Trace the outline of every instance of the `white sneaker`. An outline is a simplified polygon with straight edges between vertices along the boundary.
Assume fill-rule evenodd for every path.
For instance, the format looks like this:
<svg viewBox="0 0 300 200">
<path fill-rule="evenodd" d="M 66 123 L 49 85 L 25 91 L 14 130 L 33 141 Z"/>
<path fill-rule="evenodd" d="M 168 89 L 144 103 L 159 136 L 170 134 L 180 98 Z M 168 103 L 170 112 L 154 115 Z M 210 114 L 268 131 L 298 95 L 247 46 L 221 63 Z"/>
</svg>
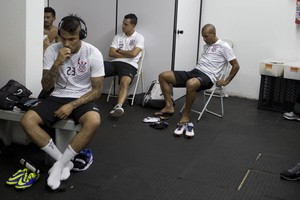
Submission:
<svg viewBox="0 0 300 200">
<path fill-rule="evenodd" d="M 285 119 L 292 120 L 296 120 L 300 121 L 300 116 L 299 116 L 295 114 L 293 113 L 295 112 L 287 112 L 283 114 L 283 116 Z"/>
<path fill-rule="evenodd" d="M 174 132 L 174 133 L 176 136 L 180 136 L 185 132 L 186 128 L 186 124 L 180 124 L 178 123 Z"/>
<path fill-rule="evenodd" d="M 186 137 L 190 137 L 190 138 L 194 136 L 194 129 L 193 131 L 194 127 L 193 123 L 189 122 L 191 123 L 187 123 L 186 125 L 186 129 L 185 133 Z"/>
<path fill-rule="evenodd" d="M 156 117 L 147 117 L 143 119 L 143 122 L 148 123 L 159 122 L 160 120 L 160 118 Z"/>
<path fill-rule="evenodd" d="M 124 114 L 124 110 L 120 105 L 116 105 L 110 113 L 110 116 L 113 117 L 119 117 L 123 115 Z"/>
</svg>

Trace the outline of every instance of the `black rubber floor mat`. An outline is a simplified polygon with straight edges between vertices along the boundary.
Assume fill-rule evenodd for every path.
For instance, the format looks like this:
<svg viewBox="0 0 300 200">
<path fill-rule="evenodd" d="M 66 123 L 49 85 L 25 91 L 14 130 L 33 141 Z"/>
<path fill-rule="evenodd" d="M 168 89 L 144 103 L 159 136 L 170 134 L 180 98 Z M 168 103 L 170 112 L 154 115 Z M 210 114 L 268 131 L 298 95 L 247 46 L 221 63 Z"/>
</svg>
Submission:
<svg viewBox="0 0 300 200">
<path fill-rule="evenodd" d="M 103 197 L 98 199 L 113 200 L 124 200 L 126 199 L 131 200 L 146 200 L 163 199 L 162 197 L 165 193 L 171 187 L 174 182 L 174 178 L 161 173 L 150 170 L 139 168 L 126 168 L 113 176 L 98 188 L 103 191 L 99 191 L 101 197 Z"/>
<path fill-rule="evenodd" d="M 284 170 L 288 169 L 292 167 L 296 164 L 298 160 L 295 158 L 294 160 L 289 157 L 288 157 L 281 155 L 277 155 L 266 153 L 260 153 L 253 167 L 254 170 L 262 171 L 279 175 L 279 173 L 283 170 Z"/>
<path fill-rule="evenodd" d="M 280 179 L 279 175 L 263 172 L 261 171 L 251 170 L 247 178 L 244 183 L 239 192 L 236 193 L 237 197 L 239 195 L 246 194 L 251 195 L 257 197 L 262 197 L 277 200 L 277 199 L 288 200 L 299 200 L 300 196 L 300 184 L 297 182 L 293 182 L 287 181 Z M 252 198 L 255 199 L 257 198 Z"/>
<path fill-rule="evenodd" d="M 217 147 L 219 146 L 211 146 L 206 153 L 200 156 L 191 163 L 184 171 L 180 176 L 181 178 L 204 183 L 221 187 L 225 187 L 230 188 L 233 190 L 238 187 L 245 173 L 249 167 L 253 166 L 253 162 L 255 161 L 255 154 L 247 153 L 241 153 L 231 148 L 223 149 Z"/>
<path fill-rule="evenodd" d="M 103 184 L 107 182 L 112 177 L 114 177 L 114 175 L 119 173 L 122 169 L 122 167 L 112 163 L 106 162 L 101 162 L 97 160 L 94 160 L 92 164 L 87 170 L 80 172 L 72 172 L 70 182 L 75 182 L 80 184 L 89 185 L 93 187 L 98 187 Z"/>
<path fill-rule="evenodd" d="M 233 192 L 235 191 L 229 190 L 228 189 L 228 188 L 219 187 L 215 185 L 211 185 L 207 184 L 184 179 L 176 179 L 176 181 L 170 189 L 166 191 L 166 193 L 159 199 L 166 200 L 198 200 L 232 200 Z"/>
</svg>

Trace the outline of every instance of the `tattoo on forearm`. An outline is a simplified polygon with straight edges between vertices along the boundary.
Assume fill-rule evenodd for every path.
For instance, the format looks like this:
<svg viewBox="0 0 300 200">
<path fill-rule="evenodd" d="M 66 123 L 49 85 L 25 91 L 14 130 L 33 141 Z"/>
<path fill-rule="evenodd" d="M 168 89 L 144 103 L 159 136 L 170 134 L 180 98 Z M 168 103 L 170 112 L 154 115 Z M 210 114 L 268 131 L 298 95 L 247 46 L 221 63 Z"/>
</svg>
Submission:
<svg viewBox="0 0 300 200">
<path fill-rule="evenodd" d="M 76 100 L 71 103 L 74 109 L 80 106 L 81 105 L 91 102 L 99 98 L 101 93 L 98 91 L 94 89 L 92 90 Z"/>
<path fill-rule="evenodd" d="M 43 87 L 47 88 L 48 89 L 52 88 L 53 87 L 58 75 L 59 67 L 59 65 L 57 65 L 53 64 L 53 65 L 49 71 L 44 75 L 43 80 Z"/>
</svg>

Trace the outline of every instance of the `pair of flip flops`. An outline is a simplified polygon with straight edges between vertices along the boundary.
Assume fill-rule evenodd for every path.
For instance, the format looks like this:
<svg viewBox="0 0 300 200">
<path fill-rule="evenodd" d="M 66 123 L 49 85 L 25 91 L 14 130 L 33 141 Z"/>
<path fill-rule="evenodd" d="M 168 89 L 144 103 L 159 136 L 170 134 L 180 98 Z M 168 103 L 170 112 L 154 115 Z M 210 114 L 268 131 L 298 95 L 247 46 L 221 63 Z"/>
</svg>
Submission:
<svg viewBox="0 0 300 200">
<path fill-rule="evenodd" d="M 160 130 L 162 130 L 168 127 L 169 126 L 168 122 L 162 121 L 158 121 L 160 122 L 154 122 L 150 124 L 150 127 Z"/>
</svg>

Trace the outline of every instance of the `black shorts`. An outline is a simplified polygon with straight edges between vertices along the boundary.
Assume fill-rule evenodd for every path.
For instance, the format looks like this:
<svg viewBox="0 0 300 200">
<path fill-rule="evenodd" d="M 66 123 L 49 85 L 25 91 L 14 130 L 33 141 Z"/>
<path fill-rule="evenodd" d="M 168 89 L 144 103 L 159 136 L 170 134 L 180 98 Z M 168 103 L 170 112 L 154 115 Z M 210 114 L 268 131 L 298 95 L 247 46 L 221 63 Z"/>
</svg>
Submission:
<svg viewBox="0 0 300 200">
<path fill-rule="evenodd" d="M 175 71 L 173 72 L 176 80 L 176 85 L 173 86 L 176 87 L 186 87 L 186 83 L 189 79 L 193 78 L 197 78 L 200 82 L 201 84 L 199 89 L 198 90 L 198 91 L 208 89 L 212 87 L 213 86 L 213 82 L 211 80 L 206 74 L 202 72 L 197 69 L 193 69 L 192 71 Z"/>
<path fill-rule="evenodd" d="M 120 80 L 123 76 L 127 76 L 131 78 L 132 81 L 133 79 L 137 73 L 137 69 L 131 65 L 127 63 L 118 61 L 111 62 L 107 61 L 104 61 L 105 73 L 105 77 L 108 77 L 118 75 L 119 79 Z"/>
<path fill-rule="evenodd" d="M 50 127 L 56 122 L 60 120 L 60 118 L 54 117 L 54 112 L 58 110 L 61 106 L 75 100 L 74 98 L 62 98 L 51 96 L 50 97 L 43 99 L 39 100 L 42 102 L 37 105 L 38 106 L 31 107 L 31 110 L 35 111 L 42 119 L 45 124 L 49 127 Z M 100 113 L 98 105 L 94 102 L 89 102 L 91 103 L 84 104 L 73 110 L 73 111 L 68 118 L 70 118 L 74 120 L 75 124 L 78 124 L 79 122 L 80 117 L 84 115 L 86 112 L 91 111 L 95 111 L 99 113 L 100 116 Z"/>
</svg>

